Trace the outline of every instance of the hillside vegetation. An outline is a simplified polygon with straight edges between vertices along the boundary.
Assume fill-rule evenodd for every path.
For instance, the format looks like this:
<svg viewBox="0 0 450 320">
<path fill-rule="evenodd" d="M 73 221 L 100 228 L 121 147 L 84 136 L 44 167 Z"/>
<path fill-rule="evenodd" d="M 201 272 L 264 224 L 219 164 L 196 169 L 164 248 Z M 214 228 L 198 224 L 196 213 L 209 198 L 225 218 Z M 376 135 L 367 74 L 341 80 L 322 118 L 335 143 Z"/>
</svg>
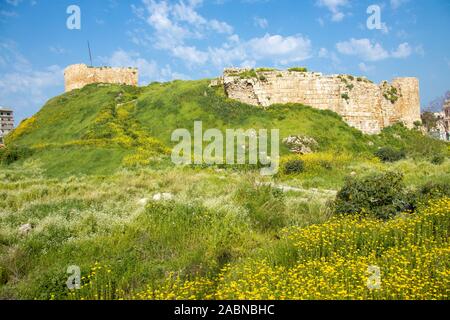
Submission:
<svg viewBox="0 0 450 320">
<path fill-rule="evenodd" d="M 200 81 L 176 81 L 168 83 L 154 83 L 146 87 L 139 88 L 128 86 L 104 85 L 90 85 L 80 90 L 75 90 L 52 99 L 34 116 L 24 121 L 8 138 L 8 145 L 27 146 L 35 151 L 32 158 L 41 159 L 48 176 L 69 176 L 76 173 L 99 174 L 112 173 L 121 166 L 148 165 L 149 157 L 159 164 L 174 144 L 170 141 L 171 133 L 178 128 L 185 128 L 193 132 L 194 121 L 201 120 L 204 128 L 233 129 L 243 128 L 264 129 L 278 128 L 282 138 L 291 135 L 304 135 L 314 138 L 318 143 L 318 152 L 345 153 L 354 157 L 370 157 L 379 147 L 390 145 L 401 148 L 422 150 L 409 150 L 413 156 L 421 153 L 423 148 L 431 149 L 432 153 L 444 149 L 445 145 L 425 138 L 419 133 L 400 127 L 387 130 L 379 136 L 364 135 L 359 131 L 350 127 L 336 114 L 330 111 L 323 111 L 300 105 L 275 105 L 266 110 L 227 99 L 221 89 L 208 87 L 208 80 Z M 286 147 L 280 151 L 286 156 L 289 152 Z M 107 161 L 102 161 L 107 154 Z"/>
<path fill-rule="evenodd" d="M 208 80 L 150 84 L 141 88 L 113 85 L 91 85 L 51 99 L 36 115 L 24 121 L 7 139 L 7 148 L 0 151 L 0 299 L 386 299 L 447 299 L 450 276 L 448 231 L 450 220 L 450 163 L 447 145 L 399 125 L 388 128 L 378 135 L 368 136 L 348 126 L 337 114 L 300 105 L 277 105 L 262 109 L 227 99 L 221 89 L 208 87 Z M 174 166 L 170 159 L 172 130 L 183 127 L 192 131 L 195 120 L 202 120 L 204 128 L 249 128 L 280 129 L 280 138 L 296 135 L 311 137 L 318 143 L 312 154 L 294 155 L 283 145 L 280 172 L 272 177 L 263 177 L 256 166 Z M 67 267 L 80 266 L 82 289 L 67 290 Z M 371 265 L 381 268 L 381 288 L 368 289 Z M 171 194 L 167 200 L 161 199 L 161 193 Z"/>
</svg>

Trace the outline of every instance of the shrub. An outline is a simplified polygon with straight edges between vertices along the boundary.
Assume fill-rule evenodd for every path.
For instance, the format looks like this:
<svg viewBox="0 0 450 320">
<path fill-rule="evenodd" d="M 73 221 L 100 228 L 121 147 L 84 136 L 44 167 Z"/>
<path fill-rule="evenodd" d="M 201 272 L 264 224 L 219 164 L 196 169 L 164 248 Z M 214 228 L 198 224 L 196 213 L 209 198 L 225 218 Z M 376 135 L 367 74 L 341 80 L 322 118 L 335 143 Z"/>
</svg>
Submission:
<svg viewBox="0 0 450 320">
<path fill-rule="evenodd" d="M 446 182 L 442 182 L 438 183 L 434 182 L 428 182 L 419 188 L 418 192 L 418 196 L 426 198 L 425 200 L 427 200 L 431 198 L 435 198 L 450 197 L 450 183 Z"/>
<path fill-rule="evenodd" d="M 442 154 L 437 154 L 433 156 L 430 162 L 435 165 L 439 165 L 443 164 L 445 160 L 445 156 Z"/>
<path fill-rule="evenodd" d="M 447 182 L 428 182 L 414 190 L 409 191 L 406 196 L 407 196 L 408 208 L 411 211 L 415 211 L 420 206 L 426 204 L 431 200 L 439 199 L 441 198 L 450 197 L 450 184 Z"/>
<path fill-rule="evenodd" d="M 288 71 L 293 72 L 307 72 L 308 70 L 307 68 L 303 67 L 292 67 L 294 68 L 289 68 Z"/>
<path fill-rule="evenodd" d="M 391 218 L 403 210 L 409 208 L 409 204 L 403 182 L 403 174 L 395 172 L 388 172 L 384 173 L 377 173 L 362 177 L 351 177 L 347 178 L 344 185 L 337 195 L 333 205 L 334 212 L 338 214 L 356 214 L 360 213 L 372 215 L 377 218 L 386 219 Z"/>
<path fill-rule="evenodd" d="M 405 158 L 406 156 L 405 152 L 403 150 L 399 150 L 389 147 L 382 147 L 375 152 L 375 156 L 379 158 L 381 161 L 386 162 L 395 162 Z"/>
<path fill-rule="evenodd" d="M 350 99 L 349 95 L 346 93 L 342 94 L 341 97 L 347 101 Z"/>
<path fill-rule="evenodd" d="M 0 163 L 9 165 L 10 164 L 19 160 L 24 159 L 28 157 L 32 154 L 32 150 L 27 147 L 10 146 L 3 148 L 0 149 Z"/>
<path fill-rule="evenodd" d="M 287 174 L 296 174 L 304 172 L 305 168 L 305 165 L 303 160 L 299 159 L 294 159 L 296 160 L 291 160 L 287 161 L 284 165 L 284 173 Z"/>
<path fill-rule="evenodd" d="M 276 68 L 272 68 L 260 67 L 262 68 L 258 68 L 257 67 L 256 72 L 268 72 L 277 71 L 277 69 Z"/>
<path fill-rule="evenodd" d="M 241 79 L 246 79 L 257 78 L 258 76 L 255 70 L 253 69 L 249 69 L 251 70 L 244 71 L 238 74 L 238 75 L 240 78 Z"/>
</svg>

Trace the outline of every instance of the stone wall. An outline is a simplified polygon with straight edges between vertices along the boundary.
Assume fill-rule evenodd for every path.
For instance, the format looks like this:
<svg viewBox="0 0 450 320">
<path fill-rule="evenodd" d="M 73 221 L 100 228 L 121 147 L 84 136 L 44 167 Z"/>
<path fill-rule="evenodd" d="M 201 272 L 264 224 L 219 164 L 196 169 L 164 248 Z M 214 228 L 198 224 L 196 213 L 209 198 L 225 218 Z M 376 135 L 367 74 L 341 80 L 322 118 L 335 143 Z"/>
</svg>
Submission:
<svg viewBox="0 0 450 320">
<path fill-rule="evenodd" d="M 380 132 L 381 129 L 398 121 L 404 122 L 407 126 L 412 127 L 414 122 L 420 119 L 419 84 L 417 78 L 398 78 L 393 80 L 392 84 L 383 81 L 380 85 L 375 84 L 363 77 L 359 78 L 347 75 L 324 75 L 320 73 L 287 71 L 255 71 L 247 69 L 225 69 L 223 77 L 218 83 L 223 84 L 228 97 L 257 106 L 267 107 L 272 104 L 299 103 L 311 106 L 315 108 L 332 110 L 341 115 L 348 124 L 366 133 L 372 134 Z"/>
<path fill-rule="evenodd" d="M 72 65 L 66 68 L 64 72 L 65 82 L 65 91 L 68 92 L 75 89 L 79 89 L 89 84 L 96 83 L 124 84 L 138 86 L 138 70 L 134 68 L 122 68 L 100 67 L 89 67 L 83 64 L 75 64 L 77 65 Z"/>
</svg>

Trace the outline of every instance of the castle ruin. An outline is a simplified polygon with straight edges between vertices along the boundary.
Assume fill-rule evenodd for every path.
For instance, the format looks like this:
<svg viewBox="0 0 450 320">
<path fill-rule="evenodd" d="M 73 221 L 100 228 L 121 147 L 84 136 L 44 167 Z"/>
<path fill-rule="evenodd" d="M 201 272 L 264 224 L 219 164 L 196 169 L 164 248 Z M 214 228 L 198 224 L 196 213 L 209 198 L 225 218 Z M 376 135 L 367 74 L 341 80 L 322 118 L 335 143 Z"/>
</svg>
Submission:
<svg viewBox="0 0 450 320">
<path fill-rule="evenodd" d="M 123 84 L 137 86 L 138 84 L 138 69 L 134 68 L 123 68 L 101 67 L 90 67 L 84 64 L 76 64 L 67 67 L 64 72 L 65 84 L 65 92 L 69 92 L 75 89 L 80 89 L 89 84 L 96 83 Z"/>
<path fill-rule="evenodd" d="M 357 78 L 349 75 L 329 75 L 301 70 L 282 71 L 265 69 L 255 69 L 229 68 L 224 71 L 223 77 L 213 82 L 212 85 L 223 85 L 228 97 L 252 105 L 266 107 L 273 104 L 299 103 L 319 109 L 331 110 L 341 115 L 344 121 L 365 133 L 372 134 L 378 133 L 384 128 L 397 122 L 402 122 L 409 127 L 413 127 L 414 121 L 420 121 L 420 111 L 419 82 L 417 78 L 395 78 L 391 84 L 385 81 L 378 85 L 362 77 Z"/>
</svg>

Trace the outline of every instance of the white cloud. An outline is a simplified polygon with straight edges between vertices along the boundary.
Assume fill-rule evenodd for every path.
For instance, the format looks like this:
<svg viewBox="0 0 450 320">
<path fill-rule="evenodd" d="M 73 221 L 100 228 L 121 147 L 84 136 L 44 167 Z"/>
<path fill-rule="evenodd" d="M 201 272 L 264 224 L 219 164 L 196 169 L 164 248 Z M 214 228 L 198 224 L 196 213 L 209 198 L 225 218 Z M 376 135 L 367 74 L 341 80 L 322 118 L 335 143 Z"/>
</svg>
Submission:
<svg viewBox="0 0 450 320">
<path fill-rule="evenodd" d="M 410 1 L 408 0 L 390 0 L 391 7 L 394 9 L 397 9 L 404 4 Z"/>
<path fill-rule="evenodd" d="M 321 58 L 327 58 L 329 56 L 328 51 L 326 48 L 322 48 L 319 50 L 318 57 Z"/>
<path fill-rule="evenodd" d="M 415 47 L 415 51 L 418 55 L 423 56 L 425 56 L 425 51 L 423 47 L 423 45 L 419 45 Z"/>
<path fill-rule="evenodd" d="M 284 64 L 308 59 L 311 55 L 311 41 L 306 37 L 299 35 L 287 36 L 266 34 L 262 37 L 257 37 L 247 40 L 241 40 L 238 35 L 233 33 L 233 27 L 222 21 L 207 18 L 198 13 L 198 7 L 203 2 L 197 0 L 172 2 L 152 0 L 143 0 L 144 8 L 131 7 L 137 17 L 145 21 L 152 27 L 154 33 L 150 36 L 140 30 L 129 31 L 128 35 L 135 44 L 146 45 L 150 43 L 155 48 L 167 51 L 172 56 L 185 62 L 188 68 L 205 65 L 209 63 L 219 68 L 251 62 L 252 65 L 259 60 L 271 59 L 278 64 Z M 210 36 L 217 37 L 220 35 L 225 38 L 220 46 L 211 46 L 201 50 L 196 42 Z M 267 27 L 268 23 L 265 19 L 258 18 L 254 21 L 261 28 Z"/>
<path fill-rule="evenodd" d="M 231 34 L 233 33 L 233 29 L 229 24 L 213 19 L 208 22 L 209 28 L 219 33 L 227 34 Z"/>
<path fill-rule="evenodd" d="M 23 0 L 6 0 L 7 3 L 14 6 L 18 6 L 22 1 Z"/>
<path fill-rule="evenodd" d="M 24 57 L 18 49 L 16 43 L 12 41 L 2 41 L 0 45 L 0 104 L 14 108 L 19 119 L 32 114 L 50 97 L 61 92 L 64 84 L 63 73 L 63 68 L 57 65 L 52 65 L 38 69 L 34 68 L 30 62 Z"/>
<path fill-rule="evenodd" d="M 366 65 L 364 62 L 360 62 L 358 66 L 361 71 L 366 73 L 371 71 L 375 69 L 375 67 L 374 66 Z"/>
<path fill-rule="evenodd" d="M 321 7 L 325 7 L 330 11 L 331 15 L 331 20 L 335 22 L 339 22 L 343 20 L 346 15 L 342 10 L 342 7 L 346 7 L 349 3 L 348 0 L 317 0 L 316 4 Z"/>
<path fill-rule="evenodd" d="M 311 42 L 308 38 L 301 36 L 292 36 L 284 37 L 280 35 L 274 35 L 266 34 L 264 37 L 251 39 L 248 43 L 249 49 L 256 59 L 273 58 L 278 59 L 281 64 L 287 64 L 291 62 L 296 62 L 305 60 L 311 57 Z"/>
<path fill-rule="evenodd" d="M 409 57 L 412 53 L 412 49 L 409 44 L 405 42 L 405 43 L 400 44 L 397 49 L 393 52 L 392 53 L 392 57 L 397 58 L 404 58 Z"/>
<path fill-rule="evenodd" d="M 373 43 L 368 39 L 355 39 L 353 38 L 348 41 L 340 42 L 339 41 L 336 45 L 337 50 L 342 54 L 348 55 L 352 55 L 357 56 L 366 61 L 376 61 L 385 59 L 389 57 L 389 53 L 378 43 Z"/>
<path fill-rule="evenodd" d="M 353 38 L 348 41 L 340 42 L 336 43 L 336 47 L 339 53 L 347 55 L 356 56 L 360 58 L 365 61 L 376 61 L 383 60 L 389 58 L 396 58 L 400 59 L 409 57 L 413 52 L 413 50 L 410 45 L 406 42 L 400 44 L 394 51 L 390 52 L 384 49 L 382 45 L 365 38 L 361 39 L 355 39 Z"/>
<path fill-rule="evenodd" d="M 173 72 L 169 66 L 162 67 L 164 68 L 159 68 L 157 63 L 153 60 L 148 60 L 142 57 L 139 53 L 131 51 L 127 51 L 120 49 L 113 52 L 112 56 L 106 57 L 100 57 L 99 60 L 108 65 L 114 67 L 135 67 L 139 69 L 139 76 L 141 84 L 147 84 L 152 81 L 167 81 L 175 79 L 187 79 L 188 77 L 180 73 Z"/>
<path fill-rule="evenodd" d="M 387 34 L 388 34 L 390 30 L 386 23 L 384 21 L 381 25 L 381 29 L 382 33 Z"/>
<path fill-rule="evenodd" d="M 205 64 L 208 60 L 208 53 L 199 50 L 193 46 L 178 46 L 174 48 L 173 47 L 172 52 L 173 56 L 185 61 L 190 65 L 196 64 L 201 65 Z"/>
<path fill-rule="evenodd" d="M 13 11 L 1 10 L 0 12 L 0 16 L 7 17 L 16 17 L 18 16 L 17 12 Z"/>
<path fill-rule="evenodd" d="M 254 25 L 262 29 L 266 29 L 268 26 L 268 20 L 264 18 L 256 17 L 254 17 Z"/>
</svg>

